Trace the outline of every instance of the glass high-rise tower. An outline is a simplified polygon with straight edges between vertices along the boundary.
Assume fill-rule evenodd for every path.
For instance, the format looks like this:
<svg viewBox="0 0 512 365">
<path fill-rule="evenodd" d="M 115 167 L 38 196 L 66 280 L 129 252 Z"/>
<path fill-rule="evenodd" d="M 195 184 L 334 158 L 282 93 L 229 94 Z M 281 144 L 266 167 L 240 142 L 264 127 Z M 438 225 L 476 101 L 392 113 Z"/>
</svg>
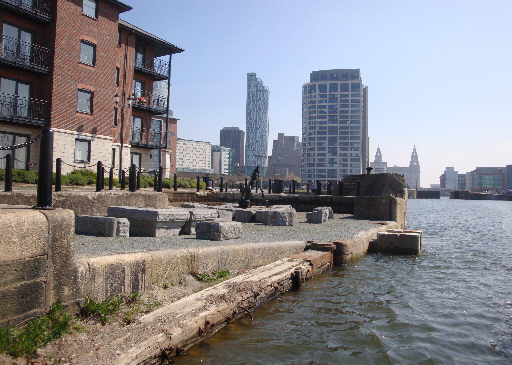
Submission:
<svg viewBox="0 0 512 365">
<path fill-rule="evenodd" d="M 246 135 L 245 158 L 245 171 L 246 175 L 250 175 L 256 166 L 260 166 L 260 176 L 265 176 L 266 172 L 267 164 L 268 138 L 269 134 L 269 119 L 268 115 L 269 105 L 269 90 L 256 75 L 256 73 L 247 73 L 247 92 L 246 115 Z"/>
<path fill-rule="evenodd" d="M 310 82 L 303 85 L 302 100 L 302 159 L 301 178 L 303 182 L 312 182 L 316 180 L 327 181 L 338 180 L 349 174 L 362 174 L 368 165 L 368 89 L 362 82 L 359 69 L 336 69 L 330 70 L 313 71 L 310 75 Z"/>
</svg>

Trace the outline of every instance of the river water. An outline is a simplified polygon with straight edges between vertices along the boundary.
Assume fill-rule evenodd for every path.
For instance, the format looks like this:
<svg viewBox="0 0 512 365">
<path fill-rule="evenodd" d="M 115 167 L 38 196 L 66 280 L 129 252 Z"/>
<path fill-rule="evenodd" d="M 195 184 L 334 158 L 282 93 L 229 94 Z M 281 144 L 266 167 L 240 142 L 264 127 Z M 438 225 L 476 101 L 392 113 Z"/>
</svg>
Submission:
<svg viewBox="0 0 512 365">
<path fill-rule="evenodd" d="M 190 349 L 186 355 L 176 358 L 176 364 L 334 364 L 342 363 L 374 364 L 512 363 L 512 202 L 490 201 L 440 200 L 408 200 L 408 220 L 410 228 L 423 230 L 423 251 L 418 257 L 369 255 L 352 265 L 340 268 L 307 281 L 300 291 L 288 293 L 268 304 L 254 313 L 254 319 L 244 318 L 231 324 L 212 337 Z"/>
</svg>

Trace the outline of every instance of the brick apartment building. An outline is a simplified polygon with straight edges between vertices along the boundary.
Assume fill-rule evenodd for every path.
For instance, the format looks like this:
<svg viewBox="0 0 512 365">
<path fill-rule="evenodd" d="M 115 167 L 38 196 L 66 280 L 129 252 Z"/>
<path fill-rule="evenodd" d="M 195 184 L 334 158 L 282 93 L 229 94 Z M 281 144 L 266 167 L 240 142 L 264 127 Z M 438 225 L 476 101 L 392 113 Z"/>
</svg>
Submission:
<svg viewBox="0 0 512 365">
<path fill-rule="evenodd" d="M 24 142 L 38 135 L 43 127 L 50 126 L 54 131 L 54 159 L 60 157 L 64 162 L 63 173 L 69 172 L 74 166 L 90 166 L 101 160 L 107 167 L 113 166 L 118 174 L 120 165 L 125 170 L 131 162 L 145 169 L 154 169 L 162 164 L 167 175 L 176 171 L 172 156 L 176 150 L 176 119 L 169 116 L 168 92 L 153 93 L 153 87 L 159 83 L 170 84 L 171 54 L 183 52 L 180 48 L 120 19 L 118 15 L 132 8 L 116 0 L 0 0 L 1 45 L 0 50 L 0 146 Z M 15 168 L 29 169 L 29 162 L 37 162 L 39 145 L 35 142 L 28 148 L 14 150 Z"/>
</svg>

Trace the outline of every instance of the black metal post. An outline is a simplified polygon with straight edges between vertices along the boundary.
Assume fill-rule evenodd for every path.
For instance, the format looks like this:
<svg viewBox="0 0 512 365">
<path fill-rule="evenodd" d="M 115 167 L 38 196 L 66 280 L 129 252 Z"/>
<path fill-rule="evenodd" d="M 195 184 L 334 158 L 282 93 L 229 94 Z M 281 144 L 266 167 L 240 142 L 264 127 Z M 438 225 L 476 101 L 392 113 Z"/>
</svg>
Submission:
<svg viewBox="0 0 512 365">
<path fill-rule="evenodd" d="M 53 143 L 54 135 L 53 130 L 49 128 L 45 128 L 42 132 L 42 136 L 40 142 L 40 152 L 38 170 L 37 199 L 36 209 L 53 209 L 52 202 L 52 179 L 53 157 Z"/>
<path fill-rule="evenodd" d="M 96 192 L 100 192 L 102 190 L 101 177 L 103 174 L 103 168 L 102 163 L 103 162 L 99 161 L 97 163 L 96 183 Z"/>
<path fill-rule="evenodd" d="M 222 175 L 220 178 L 220 192 L 224 192 L 224 180 Z"/>
<path fill-rule="evenodd" d="M 332 195 L 332 186 L 331 182 L 328 182 L 327 185 L 327 195 Z"/>
<path fill-rule="evenodd" d="M 5 178 L 4 191 L 7 192 L 11 192 L 12 190 L 12 157 L 10 153 L 5 156 L 6 161 Z"/>
<path fill-rule="evenodd" d="M 125 176 L 126 174 L 124 170 L 122 170 L 121 173 L 121 190 L 125 190 L 125 186 L 126 182 L 125 180 L 126 176 Z"/>
<path fill-rule="evenodd" d="M 322 185 L 320 180 L 317 180 L 316 183 L 316 191 L 317 195 L 321 195 L 322 189 Z"/>
<path fill-rule="evenodd" d="M 137 169 L 136 184 L 136 190 L 139 190 L 140 188 L 140 184 L 141 174 L 140 169 Z"/>
<path fill-rule="evenodd" d="M 258 193 L 259 181 L 256 181 L 255 188 L 255 193 L 257 194 Z"/>
<path fill-rule="evenodd" d="M 268 184 L 268 192 L 269 194 L 272 193 L 272 181 L 273 180 L 269 179 Z"/>
<path fill-rule="evenodd" d="M 226 182 L 225 185 L 225 191 L 228 192 L 228 182 Z"/>
<path fill-rule="evenodd" d="M 292 181 L 292 194 L 295 194 L 296 192 L 296 181 L 294 178 Z"/>
<path fill-rule="evenodd" d="M 196 181 L 196 191 L 199 192 L 200 190 L 200 178 L 201 177 L 197 176 Z"/>
<path fill-rule="evenodd" d="M 177 191 L 177 174 L 175 173 L 174 175 L 173 188 L 174 191 Z"/>
<path fill-rule="evenodd" d="M 129 173 L 129 191 L 131 192 L 135 192 L 136 188 L 136 168 L 135 164 L 131 164 L 130 166 Z"/>
<path fill-rule="evenodd" d="M 163 169 L 161 165 L 159 168 L 158 182 L 158 186 L 157 190 L 158 192 L 162 192 L 162 187 L 163 173 Z"/>
<path fill-rule="evenodd" d="M 240 183 L 239 189 L 241 193 L 243 190 L 243 183 Z"/>
<path fill-rule="evenodd" d="M 245 183 L 244 186 L 245 190 L 247 190 L 248 182 L 247 176 L 245 179 Z"/>
<path fill-rule="evenodd" d="M 306 187 L 307 191 L 306 189 L 306 195 L 309 195 L 310 191 L 310 184 L 311 183 L 307 182 Z"/>
<path fill-rule="evenodd" d="M 55 188 L 55 192 L 60 192 L 62 189 L 62 162 L 61 158 L 57 158 L 56 161 L 56 171 Z"/>
<path fill-rule="evenodd" d="M 113 172 L 114 170 L 112 166 L 109 171 L 109 190 L 113 190 Z"/>
<path fill-rule="evenodd" d="M 339 196 L 343 196 L 343 193 L 344 183 L 342 179 L 340 179 L 338 183 L 338 192 Z"/>
<path fill-rule="evenodd" d="M 154 191 L 157 191 L 158 185 L 158 173 L 155 169 L 154 180 Z"/>
<path fill-rule="evenodd" d="M 292 192 L 292 184 L 290 180 L 288 187 L 288 193 L 291 194 Z"/>
</svg>

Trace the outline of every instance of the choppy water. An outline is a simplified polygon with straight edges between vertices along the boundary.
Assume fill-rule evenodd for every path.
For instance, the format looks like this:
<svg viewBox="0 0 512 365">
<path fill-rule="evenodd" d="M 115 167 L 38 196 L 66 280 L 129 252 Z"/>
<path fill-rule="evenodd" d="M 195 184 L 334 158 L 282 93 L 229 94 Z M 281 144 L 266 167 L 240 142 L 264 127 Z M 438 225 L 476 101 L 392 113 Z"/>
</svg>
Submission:
<svg viewBox="0 0 512 365">
<path fill-rule="evenodd" d="M 512 202 L 486 201 L 441 200 L 409 200 L 408 205 L 409 228 L 424 230 L 423 253 L 417 257 L 369 255 L 354 265 L 337 269 L 306 282 L 300 291 L 285 294 L 280 300 L 275 300 L 256 312 L 252 324 L 248 317 L 233 323 L 176 359 L 178 364 L 240 364 L 244 363 L 303 364 L 371 363 L 386 364 L 488 363 L 497 364 L 512 362 Z"/>
</svg>

